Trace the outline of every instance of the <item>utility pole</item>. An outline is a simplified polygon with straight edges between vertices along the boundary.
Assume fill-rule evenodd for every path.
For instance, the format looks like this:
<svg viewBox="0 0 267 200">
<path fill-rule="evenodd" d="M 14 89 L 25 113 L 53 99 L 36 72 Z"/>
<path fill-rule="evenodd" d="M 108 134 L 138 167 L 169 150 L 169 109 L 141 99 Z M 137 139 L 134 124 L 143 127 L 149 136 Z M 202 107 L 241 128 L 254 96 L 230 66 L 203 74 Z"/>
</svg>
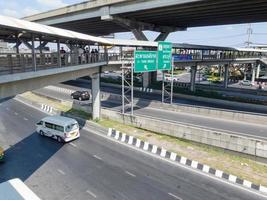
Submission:
<svg viewBox="0 0 267 200">
<path fill-rule="evenodd" d="M 251 25 L 250 23 L 248 24 L 249 26 L 247 30 L 248 39 L 247 40 L 245 43 L 247 48 L 249 48 L 251 43 L 253 43 L 249 40 L 251 40 L 251 36 L 253 32 L 253 28 L 252 30 Z"/>
</svg>

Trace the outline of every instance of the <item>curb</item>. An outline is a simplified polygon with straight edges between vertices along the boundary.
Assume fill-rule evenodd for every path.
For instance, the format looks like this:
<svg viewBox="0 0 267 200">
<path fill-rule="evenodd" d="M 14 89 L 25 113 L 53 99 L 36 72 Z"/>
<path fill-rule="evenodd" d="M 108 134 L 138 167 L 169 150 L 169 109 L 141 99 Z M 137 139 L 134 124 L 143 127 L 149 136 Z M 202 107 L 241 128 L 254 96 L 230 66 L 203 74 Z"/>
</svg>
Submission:
<svg viewBox="0 0 267 200">
<path fill-rule="evenodd" d="M 174 162 L 177 162 L 183 165 L 185 165 L 197 170 L 210 174 L 214 176 L 228 181 L 245 187 L 251 189 L 259 191 L 263 193 L 267 193 L 267 188 L 261 185 L 257 185 L 249 181 L 245 180 L 242 179 L 238 177 L 210 167 L 210 166 L 202 164 L 198 162 L 176 154 L 176 153 L 168 151 L 165 149 L 141 140 L 136 138 L 132 136 L 127 135 L 111 128 L 109 128 L 108 131 L 107 136 L 114 138 L 114 139 L 127 144 L 131 145 L 148 152 L 155 154 L 159 156 L 170 160 Z"/>
</svg>

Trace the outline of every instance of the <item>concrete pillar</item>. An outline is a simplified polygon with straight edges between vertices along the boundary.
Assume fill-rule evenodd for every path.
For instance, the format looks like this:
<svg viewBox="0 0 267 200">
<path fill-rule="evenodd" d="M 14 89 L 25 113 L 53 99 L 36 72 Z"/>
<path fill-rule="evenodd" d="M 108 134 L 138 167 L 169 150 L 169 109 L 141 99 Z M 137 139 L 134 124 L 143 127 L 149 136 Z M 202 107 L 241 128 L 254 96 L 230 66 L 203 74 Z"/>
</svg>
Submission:
<svg viewBox="0 0 267 200">
<path fill-rule="evenodd" d="M 61 59 L 60 46 L 60 40 L 57 40 L 57 52 L 58 66 L 61 67 L 62 66 Z M 40 47 L 41 49 L 41 44 Z"/>
<path fill-rule="evenodd" d="M 34 41 L 34 35 L 32 35 L 32 46 L 31 44 L 32 52 L 32 64 L 35 72 L 36 70 L 37 72 L 36 58 L 35 48 Z"/>
<path fill-rule="evenodd" d="M 223 83 L 224 88 L 228 88 L 228 84 L 229 74 L 229 65 L 225 65 L 224 68 L 224 85 Z"/>
<path fill-rule="evenodd" d="M 97 74 L 93 74 L 91 78 L 92 78 L 92 91 L 92 116 L 93 120 L 100 119 L 101 104 L 100 93 L 100 73 L 95 73 Z"/>
<path fill-rule="evenodd" d="M 260 73 L 261 65 L 259 64 L 257 66 L 256 73 L 256 77 L 258 80 Z"/>
<path fill-rule="evenodd" d="M 196 78 L 197 66 L 191 66 L 191 70 L 190 85 L 190 90 L 191 92 L 195 92 L 195 82 Z"/>
<path fill-rule="evenodd" d="M 252 64 L 251 69 L 252 76 L 251 77 L 251 82 L 254 83 L 255 81 L 256 72 L 255 71 L 255 66 L 256 65 Z"/>
</svg>

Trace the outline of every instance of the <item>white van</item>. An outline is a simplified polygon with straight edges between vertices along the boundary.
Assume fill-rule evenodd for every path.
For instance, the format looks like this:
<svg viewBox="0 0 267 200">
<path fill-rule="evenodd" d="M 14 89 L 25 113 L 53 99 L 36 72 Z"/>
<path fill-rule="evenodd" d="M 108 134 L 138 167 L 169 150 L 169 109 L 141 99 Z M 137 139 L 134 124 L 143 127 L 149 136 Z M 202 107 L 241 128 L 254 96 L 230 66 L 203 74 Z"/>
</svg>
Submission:
<svg viewBox="0 0 267 200">
<path fill-rule="evenodd" d="M 79 128 L 78 122 L 74 119 L 60 116 L 49 116 L 44 118 L 36 124 L 37 128 L 36 131 L 41 135 L 51 137 L 59 141 L 60 142 L 68 142 L 75 139 L 80 137 Z"/>
</svg>

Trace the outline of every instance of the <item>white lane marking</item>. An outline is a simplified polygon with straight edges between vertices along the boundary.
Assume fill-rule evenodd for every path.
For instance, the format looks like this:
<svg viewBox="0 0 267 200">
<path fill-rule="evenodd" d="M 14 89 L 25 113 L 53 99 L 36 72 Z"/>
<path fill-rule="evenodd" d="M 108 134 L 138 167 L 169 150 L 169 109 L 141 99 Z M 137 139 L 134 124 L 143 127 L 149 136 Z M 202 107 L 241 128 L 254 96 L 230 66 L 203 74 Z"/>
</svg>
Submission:
<svg viewBox="0 0 267 200">
<path fill-rule="evenodd" d="M 28 119 L 24 117 L 23 119 L 26 121 L 28 121 Z"/>
<path fill-rule="evenodd" d="M 172 196 L 174 198 L 179 200 L 183 200 L 183 199 L 171 193 L 168 193 L 168 195 Z"/>
<path fill-rule="evenodd" d="M 84 127 L 83 130 L 85 130 L 90 133 L 92 133 L 106 139 L 115 143 L 117 143 L 131 149 L 147 155 L 158 159 L 166 162 L 169 164 L 174 165 L 178 167 L 182 168 L 196 174 L 208 177 L 221 183 L 223 183 L 247 192 L 266 198 L 267 196 L 267 195 L 257 192 L 245 187 L 235 184 L 214 176 L 206 173 L 187 166 L 181 164 L 177 162 L 174 162 L 165 158 L 157 156 L 157 155 L 151 153 L 140 149 L 129 145 L 125 143 L 119 142 L 118 140 L 114 140 L 114 139 L 95 131 L 96 130 L 89 129 L 86 127 Z"/>
<path fill-rule="evenodd" d="M 133 177 L 136 177 L 136 175 L 127 171 L 125 171 L 125 173 Z"/>
<path fill-rule="evenodd" d="M 92 197 L 97 198 L 97 197 L 94 193 L 89 190 L 85 191 L 92 196 Z"/>
<path fill-rule="evenodd" d="M 59 169 L 56 170 L 63 175 L 65 175 L 65 172 Z"/>
<path fill-rule="evenodd" d="M 16 112 L 13 113 L 16 115 L 18 115 L 18 113 Z"/>
<path fill-rule="evenodd" d="M 77 145 L 71 142 L 69 144 L 74 147 L 77 147 Z"/>
<path fill-rule="evenodd" d="M 96 155 L 92 156 L 99 160 L 102 160 L 102 158 Z"/>
</svg>

